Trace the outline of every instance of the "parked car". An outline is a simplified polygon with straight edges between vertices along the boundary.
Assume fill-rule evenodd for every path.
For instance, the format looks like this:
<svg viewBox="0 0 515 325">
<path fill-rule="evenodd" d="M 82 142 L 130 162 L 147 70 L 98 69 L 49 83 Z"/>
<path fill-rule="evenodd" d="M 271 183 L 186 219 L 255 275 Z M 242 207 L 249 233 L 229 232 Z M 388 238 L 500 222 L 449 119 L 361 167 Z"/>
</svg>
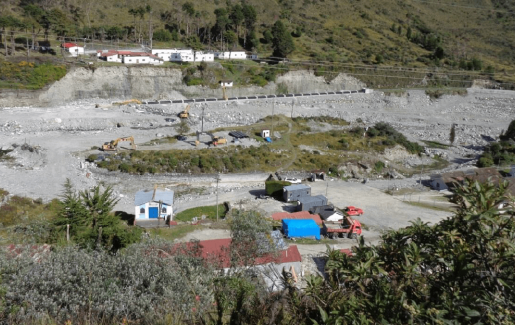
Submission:
<svg viewBox="0 0 515 325">
<path fill-rule="evenodd" d="M 344 211 L 346 213 L 350 216 L 363 215 L 363 213 L 364 213 L 362 209 L 352 206 L 349 206 L 345 208 Z"/>
<path fill-rule="evenodd" d="M 292 184 L 300 184 L 301 182 L 301 180 L 296 178 L 286 178 L 282 181 L 290 182 Z"/>
<path fill-rule="evenodd" d="M 187 137 L 183 135 L 178 135 L 177 134 L 176 139 L 180 141 L 184 141 L 187 140 Z"/>
</svg>

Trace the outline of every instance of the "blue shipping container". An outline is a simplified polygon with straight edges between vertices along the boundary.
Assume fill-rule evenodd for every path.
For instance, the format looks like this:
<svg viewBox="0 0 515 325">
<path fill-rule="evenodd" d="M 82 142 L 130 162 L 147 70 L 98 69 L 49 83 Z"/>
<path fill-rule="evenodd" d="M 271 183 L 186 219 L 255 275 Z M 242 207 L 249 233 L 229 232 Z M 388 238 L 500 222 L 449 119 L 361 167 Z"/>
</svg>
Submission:
<svg viewBox="0 0 515 325">
<path fill-rule="evenodd" d="M 282 219 L 282 226 L 283 232 L 287 238 L 293 238 L 314 237 L 318 240 L 320 240 L 320 227 L 316 224 L 314 220 L 310 219 L 305 220 L 289 219 Z"/>
</svg>

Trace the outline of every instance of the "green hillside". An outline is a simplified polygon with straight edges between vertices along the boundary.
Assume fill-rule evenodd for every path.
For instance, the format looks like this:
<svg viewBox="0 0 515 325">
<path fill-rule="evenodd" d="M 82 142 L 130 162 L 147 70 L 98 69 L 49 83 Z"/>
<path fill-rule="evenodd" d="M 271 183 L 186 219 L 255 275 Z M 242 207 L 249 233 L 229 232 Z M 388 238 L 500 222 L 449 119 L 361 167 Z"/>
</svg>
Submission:
<svg viewBox="0 0 515 325">
<path fill-rule="evenodd" d="M 7 54 L 26 55 L 26 45 L 31 43 L 33 38 L 41 40 L 48 34 L 50 39 L 68 40 L 85 39 L 89 43 L 123 46 L 142 43 L 148 44 L 152 34 L 153 47 L 178 47 L 187 46 L 199 49 L 245 49 L 259 54 L 261 58 L 275 56 L 288 57 L 291 61 L 309 65 L 321 72 L 346 70 L 362 75 L 366 81 L 372 67 L 385 69 L 373 71 L 376 77 L 398 75 L 399 67 L 420 68 L 426 74 L 428 69 L 442 71 L 463 71 L 467 73 L 447 74 L 445 78 L 457 81 L 475 79 L 480 72 L 483 78 L 506 82 L 503 88 L 512 88 L 515 54 L 515 3 L 507 0 L 427 0 L 396 1 L 392 0 L 291 0 L 203 1 L 172 1 L 156 0 L 143 3 L 135 0 L 117 1 L 83 0 L 11 0 L 0 3 L 0 26 L 2 33 L 0 60 L 6 57 L 6 47 L 18 49 Z M 383 85 L 394 86 L 399 83 L 388 82 Z"/>
</svg>

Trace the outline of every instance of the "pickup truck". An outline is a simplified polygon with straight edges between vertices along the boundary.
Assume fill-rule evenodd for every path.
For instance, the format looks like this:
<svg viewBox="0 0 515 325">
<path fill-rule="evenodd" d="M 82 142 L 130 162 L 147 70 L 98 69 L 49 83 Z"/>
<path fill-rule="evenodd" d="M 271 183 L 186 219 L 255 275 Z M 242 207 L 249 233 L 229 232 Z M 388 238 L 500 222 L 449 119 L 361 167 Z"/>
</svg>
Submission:
<svg viewBox="0 0 515 325">
<path fill-rule="evenodd" d="M 359 215 L 360 217 L 364 213 L 362 209 L 354 207 L 355 206 L 349 206 L 345 208 L 344 211 L 346 213 L 350 216 L 354 216 Z"/>
<path fill-rule="evenodd" d="M 357 220 L 352 219 L 350 216 L 344 218 L 340 228 L 328 228 L 324 222 L 322 230 L 327 237 L 331 238 L 335 238 L 341 235 L 345 236 L 349 238 L 355 239 L 362 234 L 362 230 L 361 223 Z"/>
</svg>

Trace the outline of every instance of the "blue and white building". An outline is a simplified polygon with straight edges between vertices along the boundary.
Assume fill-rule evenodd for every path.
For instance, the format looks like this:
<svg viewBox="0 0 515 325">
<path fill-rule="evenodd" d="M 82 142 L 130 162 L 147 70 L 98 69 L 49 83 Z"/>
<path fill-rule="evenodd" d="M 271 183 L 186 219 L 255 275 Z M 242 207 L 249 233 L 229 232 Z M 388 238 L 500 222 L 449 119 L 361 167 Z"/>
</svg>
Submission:
<svg viewBox="0 0 515 325">
<path fill-rule="evenodd" d="M 173 215 L 173 211 L 174 191 L 153 189 L 154 190 L 146 190 L 138 191 L 135 196 L 135 216 L 136 220 L 141 220 L 165 218 L 170 214 L 170 220 Z"/>
</svg>

